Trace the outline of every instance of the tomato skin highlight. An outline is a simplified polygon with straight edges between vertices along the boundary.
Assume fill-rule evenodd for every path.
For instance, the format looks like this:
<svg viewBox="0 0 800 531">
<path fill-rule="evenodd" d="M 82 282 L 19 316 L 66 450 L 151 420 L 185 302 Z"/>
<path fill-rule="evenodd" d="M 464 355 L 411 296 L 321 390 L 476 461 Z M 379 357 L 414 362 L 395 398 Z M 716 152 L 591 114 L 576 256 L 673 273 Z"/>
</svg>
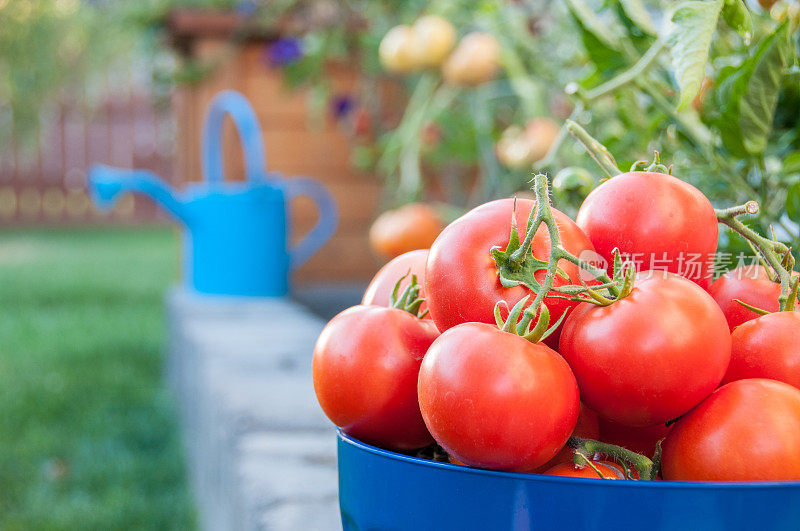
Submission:
<svg viewBox="0 0 800 531">
<path fill-rule="evenodd" d="M 420 448 L 434 442 L 421 417 L 417 398 L 417 380 L 420 365 L 425 352 L 439 334 L 432 322 L 420 319 L 407 312 L 398 309 L 359 305 L 344 311 L 332 319 L 323 330 L 315 347 L 312 368 L 314 387 L 320 405 L 329 419 L 346 433 L 364 442 L 389 449 L 403 450 Z"/>
<path fill-rule="evenodd" d="M 709 288 L 709 292 L 723 311 L 728 322 L 731 332 L 738 326 L 748 321 L 758 318 L 759 314 L 742 306 L 733 299 L 737 299 L 758 308 L 771 312 L 777 312 L 779 308 L 780 284 L 769 279 L 765 268 L 760 265 L 746 265 L 727 272 L 714 281 Z"/>
<path fill-rule="evenodd" d="M 706 289 L 711 282 L 713 270 L 713 256 L 717 249 L 718 225 L 713 205 L 697 188 L 673 176 L 659 173 L 637 171 L 620 174 L 609 179 L 592 191 L 582 204 L 575 221 L 589 238 L 597 251 L 609 264 L 613 264 L 613 250 L 618 247 L 622 254 L 634 262 L 641 260 L 638 270 L 660 269 L 683 275 Z M 690 267 L 688 263 L 695 255 L 698 268 Z"/>
<path fill-rule="evenodd" d="M 402 294 L 404 289 L 411 283 L 411 275 L 416 275 L 420 287 L 419 298 L 425 298 L 424 286 L 425 270 L 428 254 L 428 249 L 420 249 L 402 254 L 385 264 L 375 275 L 366 289 L 362 301 L 362 305 L 373 305 L 389 307 L 391 303 L 391 294 L 396 284 L 402 277 L 407 276 L 401 283 L 398 292 L 398 296 Z M 424 302 L 419 311 L 424 312 L 428 307 Z M 430 319 L 429 313 L 426 318 Z"/>
<path fill-rule="evenodd" d="M 596 471 L 587 465 L 580 469 L 571 462 L 560 463 L 542 473 L 545 475 L 596 479 L 625 480 L 624 471 L 620 465 L 611 461 L 593 461 L 592 463 L 602 474 L 603 478 L 599 477 Z"/>
<path fill-rule="evenodd" d="M 569 363 L 580 386 L 582 401 L 602 417 L 627 426 L 641 427 L 664 423 L 685 413 L 710 394 L 720 383 L 730 361 L 731 339 L 724 315 L 712 298 L 699 286 L 679 276 L 663 272 L 637 273 L 632 294 L 605 307 L 582 303 L 565 321 L 558 350 Z"/>
<path fill-rule="evenodd" d="M 800 390 L 781 382 L 765 379 L 748 379 L 733 382 L 722 387 L 677 422 L 663 444 L 662 475 L 665 480 L 711 481 L 771 481 L 800 479 Z"/>
<path fill-rule="evenodd" d="M 768 314 L 742 324 L 733 331 L 731 359 L 723 383 L 750 378 L 767 378 L 781 381 L 800 389 L 800 314 L 793 311 Z"/>
<path fill-rule="evenodd" d="M 671 427 L 664 424 L 657 424 L 652 426 L 642 427 L 634 427 L 624 426 L 609 420 L 604 419 L 600 419 L 599 426 L 599 441 L 616 445 L 649 457 L 653 457 L 657 442 L 665 437 L 669 432 Z"/>
<path fill-rule="evenodd" d="M 501 285 L 495 262 L 489 251 L 496 245 L 505 250 L 509 241 L 514 199 L 501 199 L 479 206 L 447 226 L 431 246 L 427 266 L 425 284 L 428 305 L 433 319 L 439 329 L 443 331 L 462 323 L 471 322 L 495 323 L 493 310 L 498 301 L 506 301 L 510 307 L 532 292 L 523 286 L 506 288 Z M 584 251 L 594 251 L 590 241 L 568 216 L 553 208 L 564 248 L 577 256 Z M 550 239 L 545 227 L 541 225 L 534 239 L 532 253 L 537 259 L 546 260 L 549 256 Z M 524 232 L 531 209 L 535 208 L 535 200 L 517 199 L 515 218 L 523 240 Z M 574 307 L 577 303 L 546 296 L 545 301 L 553 323 L 567 310 Z M 579 284 L 579 268 L 561 259 L 559 265 L 572 281 L 556 276 L 556 286 L 568 283 Z M 556 346 L 559 330 L 546 340 L 547 345 Z M 545 271 L 541 270 L 536 275 L 540 281 L 544 279 Z"/>
<path fill-rule="evenodd" d="M 430 347 L 420 369 L 418 389 L 420 409 L 428 429 L 439 444 L 458 461 L 470 466 L 501 470 L 530 471 L 550 460 L 565 444 L 577 421 L 579 409 L 578 385 L 564 359 L 545 345 L 531 343 L 524 339 L 483 323 L 467 323 L 452 328 L 442 334 Z"/>
</svg>

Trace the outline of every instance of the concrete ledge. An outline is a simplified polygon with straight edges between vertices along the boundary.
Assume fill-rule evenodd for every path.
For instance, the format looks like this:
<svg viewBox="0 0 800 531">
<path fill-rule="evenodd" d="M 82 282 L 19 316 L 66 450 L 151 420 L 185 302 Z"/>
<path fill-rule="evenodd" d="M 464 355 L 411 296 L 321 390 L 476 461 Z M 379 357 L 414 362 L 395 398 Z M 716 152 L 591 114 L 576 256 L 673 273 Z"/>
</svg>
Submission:
<svg viewBox="0 0 800 531">
<path fill-rule="evenodd" d="M 311 359 L 314 343 L 324 325 L 323 321 L 296 303 L 286 299 L 262 300 L 201 296 L 176 289 L 167 296 L 169 341 L 168 378 L 178 400 L 193 485 L 204 529 L 213 530 L 325 530 L 341 529 L 338 507 L 335 439 L 331 426 L 316 404 L 311 377 Z"/>
</svg>

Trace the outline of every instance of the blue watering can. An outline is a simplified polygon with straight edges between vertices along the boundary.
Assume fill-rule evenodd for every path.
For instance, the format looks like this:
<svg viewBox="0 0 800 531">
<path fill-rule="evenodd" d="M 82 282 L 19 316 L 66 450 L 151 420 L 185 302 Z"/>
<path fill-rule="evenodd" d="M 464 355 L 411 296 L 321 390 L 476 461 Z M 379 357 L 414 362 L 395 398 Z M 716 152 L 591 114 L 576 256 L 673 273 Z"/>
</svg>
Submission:
<svg viewBox="0 0 800 531">
<path fill-rule="evenodd" d="M 184 226 L 183 237 L 184 242 L 183 277 L 186 285 L 202 293 L 247 296 L 284 296 L 289 290 L 289 272 L 306 262 L 334 233 L 338 219 L 337 208 L 331 195 L 321 184 L 310 178 L 281 179 L 279 174 L 265 171 L 265 156 L 260 128 L 255 113 L 244 96 L 234 91 L 225 91 L 218 94 L 210 104 L 203 131 L 203 162 L 204 182 L 190 185 L 184 192 L 176 192 L 150 171 L 112 168 L 104 165 L 94 165 L 89 171 L 89 188 L 95 203 L 102 208 L 110 208 L 118 197 L 125 191 L 138 192 L 150 196 Z M 221 131 L 225 114 L 232 118 L 237 128 L 244 151 L 246 183 L 224 182 Z M 301 241 L 289 248 L 287 244 L 287 206 L 292 197 L 307 195 L 317 203 L 320 219 Z"/>
</svg>

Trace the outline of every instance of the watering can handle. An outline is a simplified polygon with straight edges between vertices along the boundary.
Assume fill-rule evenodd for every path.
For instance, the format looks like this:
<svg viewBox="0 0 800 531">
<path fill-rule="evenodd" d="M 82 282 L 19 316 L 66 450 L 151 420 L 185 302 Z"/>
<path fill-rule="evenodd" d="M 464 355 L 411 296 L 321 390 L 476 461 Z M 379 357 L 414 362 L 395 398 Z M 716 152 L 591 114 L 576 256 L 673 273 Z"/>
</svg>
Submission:
<svg viewBox="0 0 800 531">
<path fill-rule="evenodd" d="M 219 93 L 211 101 L 204 124 L 202 142 L 203 170 L 205 180 L 210 183 L 218 183 L 224 181 L 223 161 L 222 128 L 226 114 L 230 116 L 237 128 L 244 154 L 246 179 L 251 182 L 268 177 L 265 171 L 266 157 L 260 127 L 256 114 L 246 98 L 236 91 L 228 90 Z"/>
<path fill-rule="evenodd" d="M 314 200 L 318 208 L 319 218 L 314 227 L 298 242 L 290 250 L 290 267 L 295 269 L 304 263 L 334 235 L 338 222 L 338 210 L 335 202 L 331 194 L 325 187 L 315 180 L 307 177 L 300 177 L 284 181 L 287 200 L 304 194 Z"/>
</svg>

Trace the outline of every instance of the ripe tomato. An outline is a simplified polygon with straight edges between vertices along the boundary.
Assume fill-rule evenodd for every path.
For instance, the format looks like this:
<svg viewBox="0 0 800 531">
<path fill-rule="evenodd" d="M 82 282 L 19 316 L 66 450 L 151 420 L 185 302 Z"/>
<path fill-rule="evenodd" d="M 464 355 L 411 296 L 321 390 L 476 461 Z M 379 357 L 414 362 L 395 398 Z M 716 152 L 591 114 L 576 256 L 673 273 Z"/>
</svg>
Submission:
<svg viewBox="0 0 800 531">
<path fill-rule="evenodd" d="M 620 174 L 606 181 L 590 193 L 580 208 L 576 221 L 587 235 L 600 255 L 611 263 L 614 248 L 618 247 L 623 256 L 637 265 L 637 270 L 665 270 L 685 276 L 705 288 L 709 285 L 713 270 L 713 256 L 717 248 L 718 226 L 714 208 L 706 197 L 693 186 L 670 175 L 639 171 Z"/>
<path fill-rule="evenodd" d="M 723 381 L 724 383 L 749 378 L 767 378 L 782 381 L 800 389 L 800 314 L 793 311 L 784 311 L 765 315 L 743 324 L 735 329 L 732 334 L 731 360 Z"/>
<path fill-rule="evenodd" d="M 506 289 L 500 283 L 496 266 L 490 251 L 495 245 L 505 249 L 509 242 L 511 219 L 514 206 L 514 199 L 503 199 L 487 203 L 472 210 L 446 227 L 431 247 L 426 271 L 425 290 L 432 318 L 441 331 L 461 323 L 470 322 L 495 323 L 493 309 L 497 302 L 504 300 L 511 307 L 532 292 L 522 285 Z M 575 255 L 593 250 L 591 243 L 570 218 L 553 208 L 564 248 Z M 550 239 L 545 226 L 541 225 L 533 241 L 532 253 L 537 259 L 546 260 L 549 256 Z M 515 217 L 520 231 L 524 232 L 530 212 L 535 206 L 535 200 L 517 199 Z M 566 310 L 573 307 L 576 303 L 556 298 L 545 298 L 553 322 Z M 578 284 L 580 271 L 571 263 L 561 260 L 558 265 L 571 279 L 569 283 Z M 550 345 L 557 345 L 558 331 L 545 341 Z M 569 282 L 557 275 L 555 285 L 562 285 Z M 535 275 L 539 281 L 543 280 L 546 272 L 542 270 Z"/>
<path fill-rule="evenodd" d="M 400 450 L 421 448 L 433 442 L 421 417 L 417 397 L 416 386 L 421 359 L 438 334 L 434 324 L 399 309 L 359 305 L 344 311 L 332 319 L 323 330 L 315 347 L 312 367 L 314 386 L 319 403 L 330 420 L 350 435 L 365 442 L 386 448 Z"/>
<path fill-rule="evenodd" d="M 572 368 L 580 387 L 582 401 L 602 417 L 629 426 L 648 426 L 668 421 L 682 415 L 710 394 L 720 384 L 730 358 L 730 334 L 723 314 L 712 298 L 697 285 L 679 276 L 663 272 L 644 272 L 636 275 L 635 286 L 630 295 L 603 308 L 582 302 L 565 321 L 560 341 L 560 351 Z"/>
<path fill-rule="evenodd" d="M 585 478 L 594 479 L 601 479 L 598 475 L 596 471 L 587 465 L 580 469 L 571 462 L 565 462 L 556 465 L 543 473 L 544 475 Z M 592 463 L 601 473 L 604 479 L 616 480 L 620 479 L 624 480 L 625 476 L 624 469 L 618 464 L 612 461 L 593 461 Z"/>
<path fill-rule="evenodd" d="M 709 292 L 723 311 L 725 315 L 731 330 L 745 322 L 758 318 L 759 314 L 747 309 L 733 299 L 737 299 L 756 307 L 772 312 L 777 312 L 779 308 L 780 284 L 770 280 L 765 267 L 758 265 L 747 265 L 727 272 L 714 281 L 709 288 Z"/>
<path fill-rule="evenodd" d="M 401 283 L 397 294 L 402 294 L 403 290 L 411 283 L 411 275 L 416 275 L 420 288 L 419 298 L 425 298 L 424 288 L 425 270 L 428 253 L 428 249 L 420 249 L 402 254 L 384 265 L 373 278 L 365 291 L 362 301 L 362 305 L 373 305 L 389 307 L 392 292 L 396 284 L 402 277 L 407 276 Z M 424 312 L 427 307 L 424 302 L 420 310 Z M 430 318 L 429 313 L 425 318 Z"/>
<path fill-rule="evenodd" d="M 781 382 L 765 379 L 737 380 L 722 387 L 677 422 L 663 444 L 662 473 L 664 480 L 723 481 L 795 480 L 800 478 L 800 390 Z"/>
<path fill-rule="evenodd" d="M 378 217 L 371 226 L 369 234 L 370 243 L 374 251 L 380 255 L 390 259 L 410 251 L 429 248 L 442 229 L 443 225 L 435 209 L 429 205 L 421 203 L 411 203 L 397 209 L 385 212 Z"/>
<path fill-rule="evenodd" d="M 541 344 L 536 344 L 483 323 L 466 323 L 446 331 L 432 344 L 422 363 L 418 385 L 419 405 L 425 422 L 436 441 L 457 460 L 471 466 L 503 470 L 530 471 L 548 461 L 562 448 L 576 424 L 579 408 L 579 398 L 577 384 L 566 362 L 556 352 Z"/>
<path fill-rule="evenodd" d="M 646 427 L 629 427 L 604 419 L 600 419 L 599 426 L 599 440 L 603 442 L 613 444 L 652 458 L 655 452 L 656 443 L 665 437 L 669 432 L 671 427 L 664 424 L 658 424 Z"/>
<path fill-rule="evenodd" d="M 579 413 L 577 421 L 571 435 L 587 439 L 593 439 L 597 440 L 599 436 L 599 422 L 597 414 L 587 408 L 581 403 L 579 409 Z M 573 463 L 574 451 L 571 447 L 565 445 L 555 456 L 542 466 L 538 467 L 536 471 L 540 473 L 544 473 L 551 468 L 560 463 Z"/>
<path fill-rule="evenodd" d="M 487 33 L 479 32 L 473 32 L 463 37 L 453 52 L 444 63 L 442 67 L 442 76 L 448 84 L 458 85 L 475 86 L 491 80 L 495 77 L 500 68 L 500 45 L 496 38 Z"/>
</svg>

